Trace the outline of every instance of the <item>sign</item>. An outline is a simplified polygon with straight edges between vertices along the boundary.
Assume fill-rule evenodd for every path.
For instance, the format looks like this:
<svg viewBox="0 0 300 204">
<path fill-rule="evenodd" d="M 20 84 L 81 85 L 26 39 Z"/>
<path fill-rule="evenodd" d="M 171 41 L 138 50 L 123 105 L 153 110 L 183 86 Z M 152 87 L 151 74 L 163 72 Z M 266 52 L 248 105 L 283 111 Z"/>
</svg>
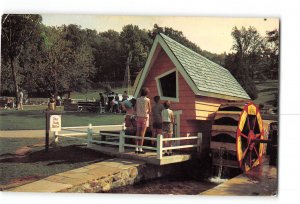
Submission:
<svg viewBox="0 0 300 204">
<path fill-rule="evenodd" d="M 61 115 L 51 115 L 50 118 L 50 131 L 61 131 Z"/>
</svg>

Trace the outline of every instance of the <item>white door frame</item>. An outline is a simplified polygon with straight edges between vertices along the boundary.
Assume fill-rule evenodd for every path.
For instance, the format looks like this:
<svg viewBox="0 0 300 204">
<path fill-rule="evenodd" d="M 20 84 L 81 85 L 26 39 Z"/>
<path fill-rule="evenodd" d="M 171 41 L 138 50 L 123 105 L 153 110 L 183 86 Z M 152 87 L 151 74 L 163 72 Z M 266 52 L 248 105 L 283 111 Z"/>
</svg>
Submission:
<svg viewBox="0 0 300 204">
<path fill-rule="evenodd" d="M 177 111 L 173 111 L 175 119 L 175 125 L 176 123 L 174 130 L 175 128 L 175 131 L 173 135 L 175 138 L 180 137 L 180 115 L 182 114 L 182 110 L 175 110 Z M 180 145 L 180 141 L 175 141 L 174 144 L 177 145 L 175 146 Z"/>
</svg>

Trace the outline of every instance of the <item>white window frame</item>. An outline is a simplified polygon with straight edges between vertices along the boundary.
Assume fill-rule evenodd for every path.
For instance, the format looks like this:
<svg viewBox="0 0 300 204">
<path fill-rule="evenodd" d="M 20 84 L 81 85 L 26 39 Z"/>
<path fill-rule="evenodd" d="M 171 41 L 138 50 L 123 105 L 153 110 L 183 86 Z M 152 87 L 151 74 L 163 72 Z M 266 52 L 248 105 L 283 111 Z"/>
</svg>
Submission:
<svg viewBox="0 0 300 204">
<path fill-rule="evenodd" d="M 175 67 L 174 69 L 172 69 L 160 75 L 155 77 L 156 82 L 157 86 L 158 92 L 159 95 L 161 100 L 168 100 L 174 102 L 179 102 L 179 91 L 178 86 L 179 88 L 178 77 L 178 71 Z M 176 96 L 175 98 L 171 97 L 167 97 L 163 96 L 161 87 L 160 78 L 161 78 L 170 74 L 172 73 L 175 72 L 176 74 Z"/>
</svg>

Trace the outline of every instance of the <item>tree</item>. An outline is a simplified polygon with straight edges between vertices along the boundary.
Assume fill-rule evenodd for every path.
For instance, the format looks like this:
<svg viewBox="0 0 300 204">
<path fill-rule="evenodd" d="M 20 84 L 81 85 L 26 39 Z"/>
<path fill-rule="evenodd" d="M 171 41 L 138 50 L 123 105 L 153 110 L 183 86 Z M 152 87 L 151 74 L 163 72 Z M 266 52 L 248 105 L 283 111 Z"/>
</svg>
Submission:
<svg viewBox="0 0 300 204">
<path fill-rule="evenodd" d="M 121 58 L 123 70 L 122 71 L 123 77 L 125 73 L 125 69 L 127 61 L 129 62 L 130 69 L 133 74 L 131 82 L 135 76 L 135 74 L 139 72 L 144 66 L 146 62 L 150 49 L 150 47 L 152 43 L 152 39 L 148 36 L 148 32 L 145 30 L 141 30 L 138 26 L 129 24 L 131 25 L 128 25 L 124 26 L 120 34 L 121 49 L 122 49 L 121 55 L 122 59 Z"/>
<path fill-rule="evenodd" d="M 203 54 L 200 52 L 202 52 L 201 48 L 194 43 L 187 39 L 184 35 L 182 31 L 174 30 L 173 28 L 169 27 L 161 27 L 156 24 L 154 24 L 154 26 L 152 30 L 152 33 L 148 34 L 153 38 L 155 38 L 155 35 L 158 33 L 162 33 L 168 36 L 174 40 L 180 43 L 194 51 L 200 54 Z"/>
<path fill-rule="evenodd" d="M 266 37 L 266 42 L 267 40 L 265 51 L 265 58 L 268 63 L 268 64 L 265 70 L 265 74 L 270 78 L 273 79 L 278 79 L 279 61 L 279 33 L 277 29 L 274 30 L 266 32 L 267 36 Z"/>
<path fill-rule="evenodd" d="M 49 91 L 55 95 L 69 91 L 79 91 L 86 89 L 90 86 L 90 78 L 94 72 L 93 57 L 91 48 L 85 39 L 86 39 L 86 33 L 80 29 L 77 25 L 70 25 L 66 26 L 65 25 L 58 27 L 46 27 L 43 34 L 45 50 L 44 70 L 46 71 L 45 80 Z"/>
<path fill-rule="evenodd" d="M 234 44 L 233 44 L 232 48 L 235 52 L 234 56 L 229 55 L 225 61 L 226 63 L 225 67 L 231 67 L 229 69 L 249 95 L 253 99 L 257 98 L 257 92 L 256 87 L 254 82 L 255 74 L 256 72 L 261 70 L 261 64 L 260 66 L 264 46 L 262 38 L 254 27 L 250 27 L 246 30 L 244 26 L 240 30 L 235 26 L 231 34 L 234 40 Z"/>
<path fill-rule="evenodd" d="M 1 45 L 2 43 L 1 52 L 1 57 L 4 63 L 9 64 L 11 70 L 12 80 L 13 80 L 14 90 L 16 98 L 16 102 L 18 103 L 19 87 L 18 77 L 19 77 L 17 68 L 16 67 L 16 61 L 23 49 L 26 42 L 34 38 L 38 35 L 39 27 L 43 18 L 39 15 L 23 14 L 22 15 L 12 14 L 4 14 L 2 17 L 2 26 Z"/>
</svg>

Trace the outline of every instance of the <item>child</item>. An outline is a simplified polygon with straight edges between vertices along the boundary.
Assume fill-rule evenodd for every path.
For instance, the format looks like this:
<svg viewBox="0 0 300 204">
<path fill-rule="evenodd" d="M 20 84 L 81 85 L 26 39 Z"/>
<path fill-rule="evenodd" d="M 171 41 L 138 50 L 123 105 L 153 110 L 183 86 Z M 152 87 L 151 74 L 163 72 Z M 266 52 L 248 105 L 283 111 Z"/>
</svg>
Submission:
<svg viewBox="0 0 300 204">
<path fill-rule="evenodd" d="M 152 108 L 152 136 L 154 139 L 157 135 L 162 133 L 162 122 L 161 113 L 164 108 L 162 104 L 160 104 L 160 96 L 155 96 L 154 99 L 155 103 L 153 107 Z M 151 139 L 151 144 L 154 145 L 154 141 L 152 140 Z"/>
<path fill-rule="evenodd" d="M 164 108 L 166 109 L 162 110 L 161 116 L 162 114 L 162 130 L 164 138 L 171 138 L 173 134 L 173 133 L 174 115 L 172 110 L 168 109 L 170 108 L 170 101 L 166 101 L 164 104 Z M 169 150 L 164 153 L 164 156 L 171 156 L 172 154 L 172 150 Z M 171 141 L 166 141 L 164 145 L 164 146 L 169 147 L 171 146 Z"/>
</svg>

